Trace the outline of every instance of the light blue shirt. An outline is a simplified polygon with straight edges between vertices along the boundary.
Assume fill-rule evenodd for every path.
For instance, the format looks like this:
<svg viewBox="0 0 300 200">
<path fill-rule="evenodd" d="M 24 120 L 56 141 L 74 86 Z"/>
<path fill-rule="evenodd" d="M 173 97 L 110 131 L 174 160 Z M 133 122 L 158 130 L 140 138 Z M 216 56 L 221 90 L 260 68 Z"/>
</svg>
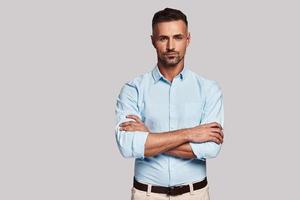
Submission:
<svg viewBox="0 0 300 200">
<path fill-rule="evenodd" d="M 220 150 L 221 146 L 213 142 L 195 143 L 190 143 L 193 151 L 197 158 L 193 159 L 184 159 L 164 154 L 160 154 L 153 157 L 144 157 L 144 146 L 149 132 L 132 131 L 119 131 L 119 123 L 131 120 L 126 118 L 126 115 L 131 114 L 138 115 L 142 120 L 151 132 L 163 132 L 194 127 L 198 125 L 213 122 L 218 122 L 223 126 L 224 119 L 223 98 L 221 90 L 219 86 L 216 82 L 200 76 L 185 67 L 180 74 L 175 77 L 172 82 L 168 81 L 160 72 L 157 65 L 153 70 L 134 79 L 123 86 L 117 100 L 116 108 L 117 124 L 115 129 L 117 144 L 122 155 L 127 158 L 135 158 L 135 167 L 134 176 L 140 182 L 163 186 L 174 186 L 203 180 L 206 176 L 206 159 L 216 157 Z"/>
</svg>

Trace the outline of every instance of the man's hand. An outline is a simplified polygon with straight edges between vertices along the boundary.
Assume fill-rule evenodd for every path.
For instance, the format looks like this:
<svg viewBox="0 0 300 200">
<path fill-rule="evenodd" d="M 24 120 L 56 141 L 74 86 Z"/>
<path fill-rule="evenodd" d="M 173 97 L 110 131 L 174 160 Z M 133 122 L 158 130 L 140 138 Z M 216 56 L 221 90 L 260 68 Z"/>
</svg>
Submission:
<svg viewBox="0 0 300 200">
<path fill-rule="evenodd" d="M 221 125 L 216 122 L 211 123 L 199 125 L 195 127 L 187 129 L 188 131 L 188 138 L 189 142 L 201 143 L 206 142 L 214 142 L 218 144 L 224 143 L 223 142 L 224 136 L 223 131 L 223 127 L 222 129 Z M 124 122 L 119 125 L 121 131 L 140 131 L 149 132 L 149 130 L 147 127 L 141 120 L 138 116 L 134 115 L 128 115 L 125 117 L 131 119 L 135 120 L 133 121 Z"/>
<path fill-rule="evenodd" d="M 217 122 L 213 122 L 211 123 L 199 125 L 195 127 L 189 129 L 188 136 L 188 140 L 191 142 L 201 143 L 210 141 L 219 144 L 223 143 L 224 134 L 223 133 L 223 129 L 220 124 L 216 123 Z"/>
<path fill-rule="evenodd" d="M 119 126 L 120 126 L 120 130 L 123 131 L 140 131 L 149 132 L 149 130 L 146 126 L 141 120 L 138 116 L 134 115 L 127 115 L 126 118 L 132 119 L 135 121 L 130 121 L 121 123 Z"/>
</svg>

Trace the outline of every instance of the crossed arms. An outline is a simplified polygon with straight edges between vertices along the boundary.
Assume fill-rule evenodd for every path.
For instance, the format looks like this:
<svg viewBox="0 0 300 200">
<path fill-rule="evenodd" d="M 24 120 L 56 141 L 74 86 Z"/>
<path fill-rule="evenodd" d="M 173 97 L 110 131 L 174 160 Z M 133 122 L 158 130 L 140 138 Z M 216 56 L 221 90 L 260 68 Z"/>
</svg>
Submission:
<svg viewBox="0 0 300 200">
<path fill-rule="evenodd" d="M 205 114 L 201 121 L 201 125 L 193 127 L 166 132 L 152 133 L 139 118 L 140 114 L 139 115 L 137 88 L 133 85 L 126 84 L 123 88 L 118 98 L 116 111 L 117 117 L 116 138 L 120 152 L 125 157 L 132 158 L 141 158 L 154 156 L 162 153 L 178 157 L 191 159 L 194 158 L 203 160 L 216 157 L 220 150 L 224 135 L 221 125 L 223 124 L 223 100 L 221 91 L 217 84 L 212 84 L 207 90 L 206 104 L 204 110 Z"/>
<path fill-rule="evenodd" d="M 197 126 L 192 128 L 181 129 L 174 131 L 165 132 L 159 133 L 154 133 L 150 132 L 144 123 L 140 120 L 138 116 L 134 115 L 128 115 L 127 118 L 135 120 L 133 121 L 124 122 L 119 125 L 121 131 L 140 131 L 149 132 L 148 136 L 146 140 L 144 154 L 147 158 L 153 156 L 163 153 L 178 157 L 185 158 L 196 158 L 196 155 L 194 154 L 189 142 L 201 143 L 206 142 L 214 142 L 217 144 L 221 144 L 223 141 L 223 137 L 224 137 L 221 125 L 215 122 Z"/>
</svg>

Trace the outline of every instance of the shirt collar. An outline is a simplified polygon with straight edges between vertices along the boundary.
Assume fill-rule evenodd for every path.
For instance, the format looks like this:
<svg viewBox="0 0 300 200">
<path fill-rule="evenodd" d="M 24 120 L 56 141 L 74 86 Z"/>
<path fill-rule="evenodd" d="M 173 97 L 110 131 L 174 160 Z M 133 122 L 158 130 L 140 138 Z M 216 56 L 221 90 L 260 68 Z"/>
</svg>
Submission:
<svg viewBox="0 0 300 200">
<path fill-rule="evenodd" d="M 155 83 L 159 81 L 161 79 L 165 77 L 160 73 L 158 66 L 156 64 L 156 66 L 152 71 L 152 75 L 154 79 Z M 184 80 L 187 75 L 187 72 L 188 70 L 185 66 L 182 71 L 181 71 L 179 75 L 178 75 L 175 77 L 180 76 L 180 79 L 183 80 Z"/>
</svg>

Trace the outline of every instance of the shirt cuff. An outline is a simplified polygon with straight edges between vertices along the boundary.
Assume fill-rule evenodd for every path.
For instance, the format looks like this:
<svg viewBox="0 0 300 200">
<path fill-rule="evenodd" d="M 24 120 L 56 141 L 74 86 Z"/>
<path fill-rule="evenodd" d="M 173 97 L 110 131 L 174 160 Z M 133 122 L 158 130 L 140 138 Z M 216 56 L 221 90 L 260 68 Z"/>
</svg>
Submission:
<svg viewBox="0 0 300 200">
<path fill-rule="evenodd" d="M 133 156 L 137 158 L 144 158 L 144 152 L 146 140 L 148 136 L 149 133 L 147 132 L 135 131 L 134 134 L 133 140 L 132 147 Z"/>
</svg>

